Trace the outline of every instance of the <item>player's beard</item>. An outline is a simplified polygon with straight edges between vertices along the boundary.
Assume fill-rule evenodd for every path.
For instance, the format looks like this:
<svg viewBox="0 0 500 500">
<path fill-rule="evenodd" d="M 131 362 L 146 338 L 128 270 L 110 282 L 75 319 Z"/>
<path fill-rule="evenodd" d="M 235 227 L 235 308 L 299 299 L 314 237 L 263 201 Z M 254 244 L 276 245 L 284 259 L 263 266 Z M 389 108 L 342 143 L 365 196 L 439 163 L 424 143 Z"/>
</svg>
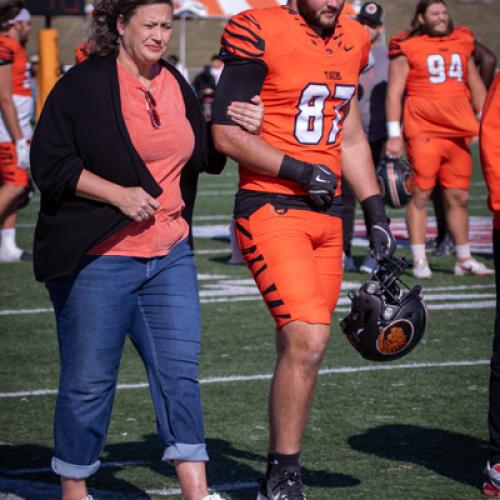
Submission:
<svg viewBox="0 0 500 500">
<path fill-rule="evenodd" d="M 27 31 L 21 28 L 15 27 L 16 30 L 18 35 L 19 43 L 21 46 L 26 47 L 27 44 L 29 40 L 29 31 Z"/>
<path fill-rule="evenodd" d="M 440 30 L 436 30 L 431 24 L 427 23 L 426 22 L 423 26 L 423 32 L 428 35 L 432 37 L 446 36 L 447 35 L 453 31 L 454 25 L 453 27 L 453 23 L 451 19 L 449 19 L 448 22 L 447 26 L 445 31 Z"/>
<path fill-rule="evenodd" d="M 337 9 L 326 6 L 318 11 L 311 8 L 309 4 L 308 0 L 297 0 L 297 8 L 302 17 L 303 17 L 309 26 L 317 33 L 321 35 L 324 35 L 332 32 L 335 27 L 338 18 L 342 9 L 344 3 L 342 3 L 341 8 Z M 325 18 L 324 14 L 329 13 L 334 15 Z"/>
</svg>

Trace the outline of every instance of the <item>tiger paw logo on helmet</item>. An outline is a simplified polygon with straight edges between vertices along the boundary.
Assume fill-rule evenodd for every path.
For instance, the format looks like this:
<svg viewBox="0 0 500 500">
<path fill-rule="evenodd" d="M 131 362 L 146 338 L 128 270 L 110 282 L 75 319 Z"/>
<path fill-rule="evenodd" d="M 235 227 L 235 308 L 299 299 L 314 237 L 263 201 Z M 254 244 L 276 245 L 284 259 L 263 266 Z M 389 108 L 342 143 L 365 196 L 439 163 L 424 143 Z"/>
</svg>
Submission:
<svg viewBox="0 0 500 500">
<path fill-rule="evenodd" d="M 412 339 L 414 331 L 413 324 L 407 320 L 402 320 L 391 324 L 382 331 L 377 339 L 376 346 L 377 349 L 381 354 L 390 356 L 399 353 L 408 346 Z"/>
<path fill-rule="evenodd" d="M 415 189 L 415 180 L 413 171 L 409 162 L 403 159 L 385 157 L 380 162 L 377 167 L 376 173 L 379 185 L 385 204 L 393 208 L 400 208 L 405 206 L 411 198 Z"/>
<path fill-rule="evenodd" d="M 421 286 L 417 285 L 410 289 L 399 277 L 410 265 L 406 260 L 391 256 L 380 262 L 380 268 L 362 285 L 357 293 L 350 292 L 349 297 L 351 301 L 351 311 L 340 323 L 341 328 L 349 341 L 358 352 L 366 359 L 372 361 L 389 361 L 397 359 L 411 352 L 418 344 L 423 337 L 428 320 L 426 306 L 423 299 Z"/>
</svg>

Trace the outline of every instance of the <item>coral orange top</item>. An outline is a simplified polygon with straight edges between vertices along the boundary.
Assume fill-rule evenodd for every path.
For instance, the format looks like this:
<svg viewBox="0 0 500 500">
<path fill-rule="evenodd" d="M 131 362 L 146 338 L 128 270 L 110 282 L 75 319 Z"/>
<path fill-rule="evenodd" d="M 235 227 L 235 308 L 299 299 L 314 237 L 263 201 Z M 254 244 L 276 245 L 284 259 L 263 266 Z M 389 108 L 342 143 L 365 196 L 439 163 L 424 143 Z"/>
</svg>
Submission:
<svg viewBox="0 0 500 500">
<path fill-rule="evenodd" d="M 188 235 L 189 229 L 188 224 L 181 215 L 184 204 L 181 196 L 180 183 L 181 170 L 190 158 L 194 148 L 194 134 L 185 115 L 185 106 L 178 83 L 167 70 L 161 69 L 159 73 L 152 81 L 150 90 L 156 101 L 156 107 L 161 123 L 160 128 L 154 128 L 151 122 L 144 92 L 146 88 L 141 85 L 137 79 L 117 62 L 120 87 L 121 106 L 124 118 L 132 143 L 150 171 L 164 191 L 157 199 L 161 206 L 153 217 L 142 223 L 132 221 L 124 228 L 91 249 L 88 253 L 96 255 L 118 255 L 148 258 L 162 256 L 168 253 L 173 246 Z"/>
<path fill-rule="evenodd" d="M 500 73 L 497 73 L 496 77 L 490 88 L 484 107 L 482 116 L 480 136 L 480 143 L 481 163 L 489 194 L 488 199 L 489 208 L 494 212 L 494 227 L 500 230 L 500 143 L 499 139 L 500 121 Z"/>
<path fill-rule="evenodd" d="M 470 102 L 470 94 L 467 84 L 469 62 L 474 50 L 474 37 L 471 31 L 464 26 L 458 26 L 449 34 L 442 36 L 419 35 L 408 38 L 407 32 L 395 36 L 390 40 L 389 53 L 391 59 L 402 55 L 406 57 L 410 68 L 406 84 L 406 96 L 404 114 L 404 128 L 405 136 L 410 137 L 421 135 L 444 137 L 470 137 L 478 134 L 478 124 Z"/>
</svg>

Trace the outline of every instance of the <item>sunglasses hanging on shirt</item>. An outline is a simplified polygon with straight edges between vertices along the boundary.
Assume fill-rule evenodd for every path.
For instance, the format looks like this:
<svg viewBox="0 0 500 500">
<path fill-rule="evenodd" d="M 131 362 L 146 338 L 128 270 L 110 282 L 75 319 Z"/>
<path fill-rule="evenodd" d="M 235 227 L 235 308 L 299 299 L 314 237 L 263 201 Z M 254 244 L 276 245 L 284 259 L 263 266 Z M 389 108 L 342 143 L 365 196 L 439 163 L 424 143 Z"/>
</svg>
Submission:
<svg viewBox="0 0 500 500">
<path fill-rule="evenodd" d="M 157 129 L 161 127 L 161 121 L 158 113 L 156 109 L 157 105 L 156 101 L 152 94 L 149 90 L 143 90 L 145 96 L 147 108 L 152 126 Z"/>
</svg>

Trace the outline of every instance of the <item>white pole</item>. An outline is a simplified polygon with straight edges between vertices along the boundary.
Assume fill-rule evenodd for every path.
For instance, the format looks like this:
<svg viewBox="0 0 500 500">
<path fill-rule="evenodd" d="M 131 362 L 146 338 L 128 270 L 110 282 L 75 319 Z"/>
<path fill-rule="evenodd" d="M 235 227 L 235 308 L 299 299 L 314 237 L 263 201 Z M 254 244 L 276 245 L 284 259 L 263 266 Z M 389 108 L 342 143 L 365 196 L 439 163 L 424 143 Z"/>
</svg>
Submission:
<svg viewBox="0 0 500 500">
<path fill-rule="evenodd" d="M 180 30 L 179 37 L 180 35 L 179 46 L 179 60 L 183 67 L 187 67 L 186 60 L 186 14 L 182 13 L 180 16 Z"/>
</svg>

